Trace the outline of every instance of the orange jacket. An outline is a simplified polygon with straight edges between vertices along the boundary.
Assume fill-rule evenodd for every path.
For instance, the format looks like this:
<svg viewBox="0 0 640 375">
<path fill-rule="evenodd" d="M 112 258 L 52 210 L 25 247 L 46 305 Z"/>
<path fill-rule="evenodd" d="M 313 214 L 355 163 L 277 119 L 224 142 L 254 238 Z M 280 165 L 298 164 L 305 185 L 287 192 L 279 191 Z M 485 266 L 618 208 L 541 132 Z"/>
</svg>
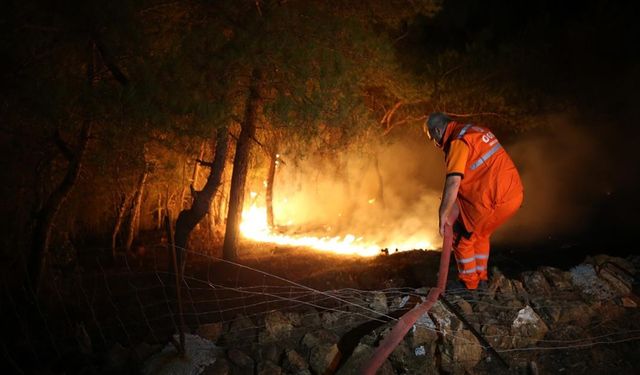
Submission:
<svg viewBox="0 0 640 375">
<path fill-rule="evenodd" d="M 469 150 L 464 173 L 458 194 L 458 202 L 463 223 L 467 231 L 472 232 L 484 222 L 493 212 L 497 206 L 516 199 L 522 199 L 523 187 L 517 169 L 509 156 L 493 134 L 486 128 L 471 124 L 461 124 L 454 121 L 448 124 L 443 140 L 443 150 L 447 156 L 452 141 L 457 139 L 462 141 L 467 145 Z"/>
</svg>

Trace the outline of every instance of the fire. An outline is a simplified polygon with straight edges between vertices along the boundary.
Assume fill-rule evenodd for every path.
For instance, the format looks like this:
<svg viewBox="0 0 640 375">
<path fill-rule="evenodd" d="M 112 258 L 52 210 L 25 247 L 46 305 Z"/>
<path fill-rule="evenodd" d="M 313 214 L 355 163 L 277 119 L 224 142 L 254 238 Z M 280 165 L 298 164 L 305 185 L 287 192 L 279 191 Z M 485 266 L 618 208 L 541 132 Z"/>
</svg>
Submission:
<svg viewBox="0 0 640 375">
<path fill-rule="evenodd" d="M 253 204 L 243 211 L 242 220 L 240 229 L 244 237 L 259 242 L 266 242 L 282 245 L 308 247 L 313 249 L 347 255 L 373 256 L 381 254 L 381 249 L 385 248 L 391 251 L 397 250 L 428 249 L 434 248 L 430 241 L 423 240 L 419 240 L 411 242 L 405 242 L 401 241 L 393 243 L 381 244 L 365 240 L 363 237 L 357 237 L 352 234 L 347 234 L 343 236 L 325 237 L 301 236 L 294 236 L 275 233 L 270 230 L 267 224 L 266 215 L 266 208 Z M 291 225 L 291 220 L 286 224 Z"/>
</svg>

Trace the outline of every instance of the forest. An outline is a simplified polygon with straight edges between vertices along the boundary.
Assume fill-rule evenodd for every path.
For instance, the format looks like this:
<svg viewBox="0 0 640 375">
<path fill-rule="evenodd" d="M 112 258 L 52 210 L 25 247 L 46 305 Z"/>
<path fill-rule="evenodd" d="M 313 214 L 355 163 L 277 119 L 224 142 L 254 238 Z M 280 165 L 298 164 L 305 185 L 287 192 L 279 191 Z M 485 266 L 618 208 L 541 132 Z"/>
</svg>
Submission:
<svg viewBox="0 0 640 375">
<path fill-rule="evenodd" d="M 639 116 L 640 34 L 635 3 L 601 1 L 339 0 L 104 0 L 12 1 L 3 2 L 0 20 L 0 171 L 2 311 L 7 339 L 2 348 L 10 373 L 104 373 L 147 371 L 131 358 L 115 367 L 103 363 L 117 341 L 130 351 L 143 341 L 157 346 L 179 330 L 181 351 L 185 352 L 184 334 L 210 324 L 226 324 L 226 343 L 248 339 L 228 336 L 239 319 L 231 294 L 262 287 L 263 292 L 239 303 L 246 317 L 265 313 L 269 335 L 269 311 L 300 312 L 275 291 L 286 281 L 318 291 L 340 291 L 320 309 L 346 312 L 354 296 L 340 288 L 383 290 L 389 286 L 418 288 L 434 284 L 441 239 L 438 233 L 438 210 L 445 174 L 442 152 L 431 145 L 421 130 L 430 112 L 443 112 L 462 123 L 487 124 L 501 141 L 521 173 L 526 196 L 521 211 L 493 237 L 497 264 L 509 276 L 541 266 L 570 267 L 595 254 L 627 258 L 634 255 L 639 179 L 634 149 L 640 140 L 634 124 Z M 242 360 L 227 353 L 231 373 L 269 373 L 257 359 L 253 372 L 243 372 Z M 623 350 L 622 372 L 632 367 L 631 353 L 638 353 L 637 343 Z M 313 347 L 306 357 L 310 373 L 334 373 L 319 364 L 313 365 Z M 216 290 L 223 307 L 210 307 L 206 287 Z M 251 298 L 265 298 L 265 309 L 253 309 Z M 117 296 L 136 297 L 136 313 L 126 312 L 132 303 Z M 346 369 L 353 348 L 344 353 L 339 368 Z M 162 296 L 144 293 L 145 288 L 164 290 Z M 128 323 L 141 321 L 143 315 L 147 326 L 134 328 Z M 167 316 L 154 303 L 166 302 Z M 454 366 L 440 371 L 463 374 Z M 146 319 L 155 314 L 173 321 Z"/>
</svg>

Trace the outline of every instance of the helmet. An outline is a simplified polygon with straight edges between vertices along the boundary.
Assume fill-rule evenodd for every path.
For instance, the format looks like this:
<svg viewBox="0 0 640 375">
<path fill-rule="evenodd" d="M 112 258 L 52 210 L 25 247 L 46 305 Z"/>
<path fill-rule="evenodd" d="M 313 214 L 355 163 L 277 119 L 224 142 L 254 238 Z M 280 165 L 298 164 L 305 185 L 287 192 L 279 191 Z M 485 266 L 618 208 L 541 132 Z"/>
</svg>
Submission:
<svg viewBox="0 0 640 375">
<path fill-rule="evenodd" d="M 429 140 L 434 142 L 438 147 L 442 147 L 442 137 L 448 123 L 452 121 L 451 118 L 440 112 L 434 112 L 429 115 L 428 118 L 423 125 L 423 131 Z M 434 131 L 439 128 L 441 134 L 439 137 Z"/>
</svg>

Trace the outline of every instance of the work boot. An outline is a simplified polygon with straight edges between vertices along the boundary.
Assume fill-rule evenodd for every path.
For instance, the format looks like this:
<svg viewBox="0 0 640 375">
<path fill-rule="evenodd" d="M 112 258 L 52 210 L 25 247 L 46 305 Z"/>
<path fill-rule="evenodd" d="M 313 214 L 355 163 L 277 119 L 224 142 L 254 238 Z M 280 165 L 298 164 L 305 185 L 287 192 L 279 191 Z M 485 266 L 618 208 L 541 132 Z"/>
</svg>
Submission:
<svg viewBox="0 0 640 375">
<path fill-rule="evenodd" d="M 458 279 L 454 279 L 448 281 L 446 286 L 445 295 L 451 297 L 458 296 L 465 300 L 470 302 L 476 299 L 475 298 L 473 291 L 468 289 L 464 283 Z"/>
<path fill-rule="evenodd" d="M 484 293 L 485 292 L 488 290 L 488 281 L 486 280 L 481 280 L 478 285 L 477 290 Z"/>
</svg>

